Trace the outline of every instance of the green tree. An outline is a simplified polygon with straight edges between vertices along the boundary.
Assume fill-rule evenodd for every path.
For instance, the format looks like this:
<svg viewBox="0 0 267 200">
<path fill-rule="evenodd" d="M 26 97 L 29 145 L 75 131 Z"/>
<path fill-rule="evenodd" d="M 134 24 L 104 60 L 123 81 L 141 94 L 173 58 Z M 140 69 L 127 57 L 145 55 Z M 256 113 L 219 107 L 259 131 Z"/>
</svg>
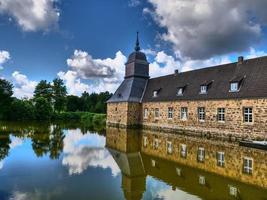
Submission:
<svg viewBox="0 0 267 200">
<path fill-rule="evenodd" d="M 50 120 L 52 116 L 53 112 L 53 110 L 51 104 L 47 99 L 43 97 L 40 97 L 35 99 L 35 113 L 36 119 L 41 120 Z"/>
<path fill-rule="evenodd" d="M 71 96 L 67 96 L 67 111 L 71 112 L 82 111 L 82 102 L 80 98 L 78 96 L 70 95 Z"/>
<path fill-rule="evenodd" d="M 0 79 L 0 119 L 4 117 L 6 113 L 9 109 L 12 99 L 13 92 L 12 89 L 13 87 L 11 83 L 6 80 L 2 79 Z"/>
<path fill-rule="evenodd" d="M 53 86 L 52 84 L 53 93 L 54 105 L 54 109 L 59 112 L 64 110 L 64 109 L 66 105 L 66 100 L 67 90 L 62 79 L 57 78 L 53 80 Z"/>
<path fill-rule="evenodd" d="M 15 98 L 12 102 L 10 106 L 10 107 L 7 117 L 8 115 L 8 119 L 13 120 L 31 120 L 35 119 L 35 109 L 33 104 L 32 101 L 24 99 L 24 100 L 17 99 Z"/>
<path fill-rule="evenodd" d="M 42 97 L 48 100 L 48 102 L 52 102 L 53 90 L 51 84 L 45 80 L 41 80 L 37 85 L 34 92 L 34 97 L 35 99 L 41 97 Z"/>
</svg>

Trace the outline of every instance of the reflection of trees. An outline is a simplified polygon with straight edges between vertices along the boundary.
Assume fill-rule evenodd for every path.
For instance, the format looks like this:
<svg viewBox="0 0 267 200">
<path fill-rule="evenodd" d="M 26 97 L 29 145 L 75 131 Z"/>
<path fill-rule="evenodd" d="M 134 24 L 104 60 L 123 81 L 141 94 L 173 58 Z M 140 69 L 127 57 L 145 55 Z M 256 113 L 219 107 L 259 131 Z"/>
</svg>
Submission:
<svg viewBox="0 0 267 200">
<path fill-rule="evenodd" d="M 41 157 L 48 153 L 51 159 L 55 159 L 59 158 L 61 151 L 62 153 L 63 147 L 64 133 L 61 127 L 57 125 L 54 125 L 51 131 L 42 133 L 35 132 L 32 137 L 32 147 L 35 153 L 38 157 Z"/>
<path fill-rule="evenodd" d="M 9 135 L 5 136 L 7 135 L 3 136 L 1 136 L 0 139 L 0 161 L 4 159 L 4 158 L 8 156 L 10 147 L 9 145 L 11 142 Z"/>
</svg>

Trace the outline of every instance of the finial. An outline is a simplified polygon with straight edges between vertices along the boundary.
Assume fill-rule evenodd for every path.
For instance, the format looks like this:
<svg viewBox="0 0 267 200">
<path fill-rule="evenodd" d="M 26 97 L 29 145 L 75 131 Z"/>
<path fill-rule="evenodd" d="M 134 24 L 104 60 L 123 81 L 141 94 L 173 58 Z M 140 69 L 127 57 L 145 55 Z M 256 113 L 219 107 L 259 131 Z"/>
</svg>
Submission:
<svg viewBox="0 0 267 200">
<path fill-rule="evenodd" d="M 136 42 L 135 51 L 140 51 L 139 40 L 139 32 L 137 32 L 137 37 Z"/>
</svg>

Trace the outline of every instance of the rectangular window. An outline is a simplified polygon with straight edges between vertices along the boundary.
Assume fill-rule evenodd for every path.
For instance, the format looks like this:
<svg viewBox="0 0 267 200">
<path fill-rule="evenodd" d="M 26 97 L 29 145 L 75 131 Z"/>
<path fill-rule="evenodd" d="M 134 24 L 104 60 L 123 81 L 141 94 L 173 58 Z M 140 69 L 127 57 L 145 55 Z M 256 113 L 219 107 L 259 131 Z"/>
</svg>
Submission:
<svg viewBox="0 0 267 200">
<path fill-rule="evenodd" d="M 207 86 L 206 85 L 202 85 L 200 88 L 200 93 L 202 94 L 206 94 L 207 92 Z"/>
<path fill-rule="evenodd" d="M 158 92 L 159 91 L 155 90 L 153 92 L 153 97 L 157 97 L 158 96 Z"/>
<path fill-rule="evenodd" d="M 200 147 L 198 149 L 197 157 L 197 161 L 200 162 L 204 162 L 205 158 L 205 152 L 204 148 Z"/>
<path fill-rule="evenodd" d="M 154 114 L 155 118 L 159 118 L 159 108 L 155 108 Z"/>
<path fill-rule="evenodd" d="M 217 118 L 219 122 L 225 122 L 225 108 L 218 108 L 217 113 Z"/>
<path fill-rule="evenodd" d="M 159 141 L 156 137 L 156 139 L 154 139 L 153 146 L 154 149 L 158 149 L 159 145 Z"/>
<path fill-rule="evenodd" d="M 180 115 L 181 120 L 187 120 L 188 118 L 188 108 L 186 107 L 182 107 L 181 110 L 181 117 Z"/>
<path fill-rule="evenodd" d="M 172 154 L 172 142 L 168 141 L 167 141 L 166 145 L 167 143 L 167 152 L 168 154 Z"/>
<path fill-rule="evenodd" d="M 186 158 L 187 156 L 187 146 L 185 144 L 181 144 L 181 148 L 180 155 L 182 158 Z"/>
<path fill-rule="evenodd" d="M 181 87 L 182 88 L 178 88 L 177 92 L 177 96 L 182 96 L 183 94 L 183 88 Z"/>
<path fill-rule="evenodd" d="M 253 159 L 251 158 L 245 157 L 243 160 L 243 172 L 247 174 L 252 174 L 253 168 Z"/>
<path fill-rule="evenodd" d="M 205 121 L 205 108 L 203 107 L 199 107 L 198 110 L 198 117 L 199 121 Z"/>
<path fill-rule="evenodd" d="M 243 109 L 244 121 L 244 122 L 249 123 L 253 122 L 253 111 L 251 107 L 246 107 Z"/>
<path fill-rule="evenodd" d="M 239 88 L 238 86 L 238 82 L 234 82 L 230 84 L 230 91 L 233 92 L 237 92 Z"/>
<path fill-rule="evenodd" d="M 225 163 L 225 161 L 224 152 L 217 152 L 217 166 L 224 167 Z"/>
<path fill-rule="evenodd" d="M 143 138 L 143 146 L 146 147 L 147 147 L 148 141 L 147 137 L 145 135 Z"/>
<path fill-rule="evenodd" d="M 146 107 L 144 110 L 144 118 L 147 119 L 148 117 L 148 109 Z"/>
<path fill-rule="evenodd" d="M 173 117 L 173 109 L 174 108 L 170 107 L 168 109 L 168 119 L 172 119 Z"/>
</svg>

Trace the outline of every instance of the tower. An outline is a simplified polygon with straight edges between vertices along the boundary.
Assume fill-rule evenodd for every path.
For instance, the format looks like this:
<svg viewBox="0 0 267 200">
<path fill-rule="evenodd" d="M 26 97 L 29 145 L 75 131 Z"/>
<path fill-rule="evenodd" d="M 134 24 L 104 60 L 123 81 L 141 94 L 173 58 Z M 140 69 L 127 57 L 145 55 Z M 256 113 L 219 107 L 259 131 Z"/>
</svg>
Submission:
<svg viewBox="0 0 267 200">
<path fill-rule="evenodd" d="M 138 31 L 134 51 L 129 56 L 127 61 L 125 65 L 125 76 L 123 81 L 112 97 L 107 101 L 107 124 L 112 125 L 118 125 L 123 127 L 136 126 L 140 124 L 141 110 L 141 103 L 143 95 L 147 82 L 149 78 L 149 64 L 144 53 L 140 51 L 139 36 Z"/>
</svg>

